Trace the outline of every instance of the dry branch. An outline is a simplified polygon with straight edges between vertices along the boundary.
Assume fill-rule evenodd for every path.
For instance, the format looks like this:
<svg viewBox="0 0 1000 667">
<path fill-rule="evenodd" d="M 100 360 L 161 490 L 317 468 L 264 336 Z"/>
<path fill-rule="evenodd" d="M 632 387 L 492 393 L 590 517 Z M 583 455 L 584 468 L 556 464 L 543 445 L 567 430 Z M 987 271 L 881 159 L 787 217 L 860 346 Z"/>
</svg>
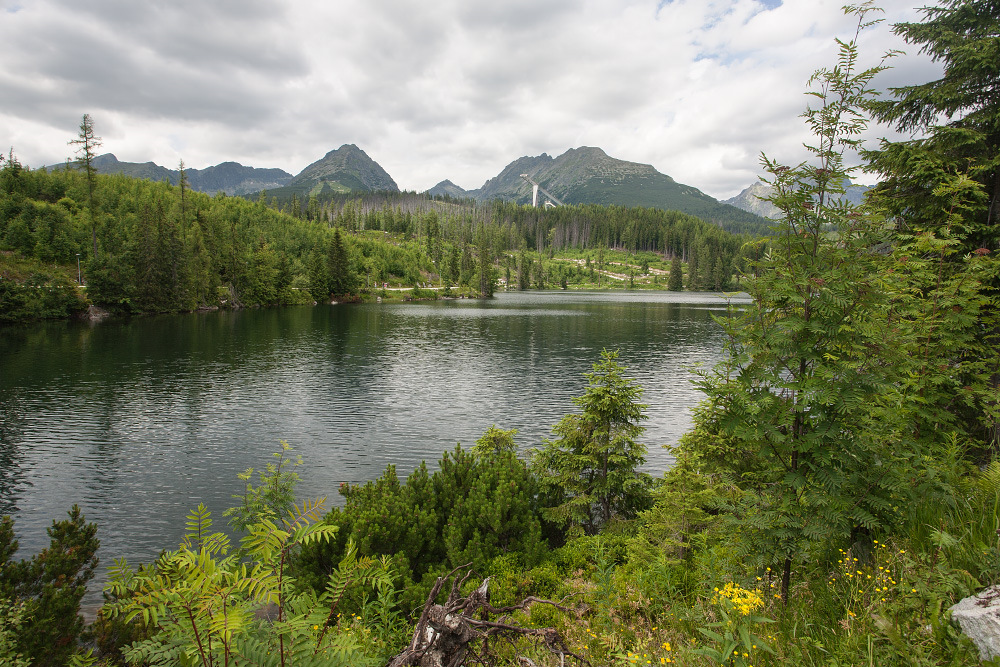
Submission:
<svg viewBox="0 0 1000 667">
<path fill-rule="evenodd" d="M 523 637 L 533 637 L 552 653 L 560 656 L 560 664 L 564 664 L 567 657 L 575 659 L 580 665 L 590 665 L 587 661 L 569 650 L 556 628 L 525 628 L 511 622 L 508 616 L 511 612 L 526 609 L 532 604 L 548 604 L 564 611 L 576 614 L 575 610 L 547 600 L 530 597 L 516 605 L 498 608 L 492 606 L 489 601 L 489 576 L 466 598 L 461 597 L 461 589 L 472 573 L 471 563 L 454 569 L 444 577 L 437 579 L 426 601 L 409 645 L 389 662 L 387 667 L 457 667 L 463 664 L 486 664 L 490 658 L 490 638 L 513 640 Z M 434 603 L 449 578 L 452 584 L 446 603 L 440 604 Z"/>
</svg>

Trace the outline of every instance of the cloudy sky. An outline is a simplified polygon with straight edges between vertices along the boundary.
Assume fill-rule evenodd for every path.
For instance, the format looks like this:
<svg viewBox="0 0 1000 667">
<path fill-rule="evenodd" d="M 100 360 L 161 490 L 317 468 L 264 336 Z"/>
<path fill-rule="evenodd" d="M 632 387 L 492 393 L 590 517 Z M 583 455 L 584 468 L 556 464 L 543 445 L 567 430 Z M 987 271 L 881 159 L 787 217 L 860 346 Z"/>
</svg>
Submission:
<svg viewBox="0 0 1000 667">
<path fill-rule="evenodd" d="M 0 0 L 0 145 L 32 167 L 65 161 L 83 113 L 92 114 L 103 148 L 121 159 L 201 168 L 230 160 L 257 167 L 279 167 L 294 174 L 343 143 L 355 143 L 386 169 L 402 189 L 422 191 L 447 178 L 467 189 L 477 188 L 520 155 L 556 155 L 576 146 L 599 146 L 613 157 L 645 164 L 719 198 L 728 198 L 757 179 L 759 152 L 789 163 L 803 159 L 805 83 L 815 68 L 835 64 L 835 37 L 852 37 L 855 21 L 842 15 L 842 0 L 335 0 Z M 891 48 L 909 48 L 878 81 L 880 87 L 922 82 L 938 77 L 939 69 L 891 34 L 892 22 L 921 20 L 918 0 L 882 0 L 886 22 L 862 34 L 862 54 L 870 64 Z M 888 135 L 886 128 L 873 128 L 872 138 Z"/>
</svg>

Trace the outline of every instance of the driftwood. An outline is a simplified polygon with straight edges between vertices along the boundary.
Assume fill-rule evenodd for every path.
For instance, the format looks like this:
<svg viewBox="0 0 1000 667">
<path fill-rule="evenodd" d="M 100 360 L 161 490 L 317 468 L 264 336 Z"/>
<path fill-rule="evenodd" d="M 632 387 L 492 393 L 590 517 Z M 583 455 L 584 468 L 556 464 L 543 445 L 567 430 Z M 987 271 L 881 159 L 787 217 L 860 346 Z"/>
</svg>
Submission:
<svg viewBox="0 0 1000 667">
<path fill-rule="evenodd" d="M 461 597 L 461 589 L 472 574 L 471 563 L 457 568 L 444 577 L 438 577 L 427 599 L 409 645 L 389 662 L 387 667 L 456 667 L 467 664 L 490 664 L 490 639 L 512 640 L 521 637 L 533 637 L 555 655 L 560 656 L 560 665 L 566 664 L 566 658 L 576 659 L 577 664 L 590 665 L 586 660 L 570 651 L 555 628 L 525 628 L 511 623 L 507 615 L 513 611 L 527 609 L 532 603 L 549 604 L 561 610 L 576 614 L 575 610 L 550 601 L 529 596 L 518 605 L 496 608 L 489 603 L 489 576 L 467 597 Z M 452 587 L 445 603 L 440 605 L 434 602 L 449 579 Z M 528 658 L 518 658 L 525 665 L 535 665 Z"/>
</svg>

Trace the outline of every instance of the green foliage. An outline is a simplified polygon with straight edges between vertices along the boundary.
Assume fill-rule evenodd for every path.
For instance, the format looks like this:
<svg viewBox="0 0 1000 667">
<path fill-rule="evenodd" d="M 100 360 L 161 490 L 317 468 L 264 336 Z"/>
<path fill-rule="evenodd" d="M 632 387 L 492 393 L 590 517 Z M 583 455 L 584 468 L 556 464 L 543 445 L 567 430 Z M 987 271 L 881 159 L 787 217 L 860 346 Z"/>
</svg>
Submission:
<svg viewBox="0 0 1000 667">
<path fill-rule="evenodd" d="M 80 602 L 99 562 L 96 555 L 99 544 L 96 524 L 87 524 L 78 507 L 74 506 L 66 520 L 54 521 L 48 531 L 50 546 L 28 560 L 16 562 L 9 560 L 17 550 L 12 521 L 8 516 L 0 519 L 0 599 L 7 600 L 6 614 L 11 623 L 16 618 L 19 628 L 13 653 L 19 653 L 34 666 L 63 665 L 76 649 L 76 643 L 84 627 L 83 619 L 79 614 Z"/>
<path fill-rule="evenodd" d="M 25 620 L 26 605 L 24 602 L 12 603 L 7 599 L 0 598 L 0 663 L 12 667 L 30 667 L 31 659 L 27 657 L 18 649 L 17 640 L 21 633 Z"/>
<path fill-rule="evenodd" d="M 676 255 L 672 258 L 670 265 L 670 271 L 669 276 L 668 289 L 672 291 L 680 291 L 683 287 L 683 277 L 680 257 Z"/>
<path fill-rule="evenodd" d="M 38 319 L 65 318 L 85 310 L 88 304 L 87 300 L 75 284 L 75 276 L 71 278 L 62 270 L 53 271 L 36 260 L 16 260 L 11 257 L 0 256 L 0 323 L 15 323 Z"/>
<path fill-rule="evenodd" d="M 943 77 L 921 84 L 892 89 L 895 99 L 882 102 L 874 107 L 879 119 L 893 124 L 902 132 L 912 134 L 926 133 L 921 139 L 892 143 L 884 142 L 881 149 L 868 155 L 872 169 L 884 178 L 877 191 L 885 195 L 885 204 L 904 216 L 904 224 L 933 229 L 941 223 L 933 217 L 941 208 L 933 187 L 942 180 L 940 173 L 952 175 L 966 173 L 983 187 L 984 196 L 965 217 L 971 227 L 966 248 L 987 247 L 996 249 L 997 233 L 994 223 L 1000 213 L 1000 155 L 996 152 L 1000 137 L 1000 103 L 993 93 L 1000 79 L 997 68 L 1000 21 L 995 4 L 989 0 L 946 0 L 936 6 L 923 8 L 924 22 L 898 24 L 893 30 L 943 66 Z"/>
<path fill-rule="evenodd" d="M 304 581 L 316 587 L 322 574 L 354 541 L 361 555 L 390 557 L 392 566 L 405 582 L 418 582 L 404 593 L 404 610 L 422 604 L 436 577 L 456 566 L 471 562 L 481 571 L 498 558 L 511 556 L 527 568 L 536 565 L 544 552 L 536 495 L 537 485 L 525 463 L 516 457 L 511 432 L 493 428 L 483 434 L 472 453 L 459 447 L 443 455 L 438 470 L 431 475 L 423 463 L 401 484 L 394 467 L 390 465 L 379 479 L 360 485 L 343 485 L 340 490 L 346 505 L 329 513 L 324 522 L 340 526 L 341 534 L 329 542 L 310 546 L 296 559 L 295 567 Z"/>
<path fill-rule="evenodd" d="M 997 220 L 1000 215 L 1000 125 L 1000 105 L 991 91 L 1000 80 L 995 66 L 1000 23 L 994 3 L 977 0 L 948 0 L 939 6 L 923 8 L 924 22 L 897 24 L 895 31 L 943 66 L 943 76 L 935 81 L 892 89 L 895 99 L 875 104 L 876 116 L 906 133 L 922 135 L 919 139 L 883 143 L 878 150 L 866 152 L 869 168 L 883 179 L 873 193 L 873 200 L 897 226 L 897 272 L 905 276 L 901 312 L 925 340 L 915 356 L 913 391 L 925 408 L 913 415 L 920 438 L 955 429 L 978 442 L 968 452 L 980 464 L 995 456 L 1000 442 L 1000 417 L 995 396 L 1000 386 L 1000 356 L 998 352 L 997 289 L 1000 285 Z"/>
<path fill-rule="evenodd" d="M 527 566 L 536 564 L 542 554 L 543 546 L 535 499 L 537 485 L 526 464 L 510 450 L 496 450 L 485 456 L 476 456 L 468 486 L 464 494 L 456 493 L 443 535 L 449 563 L 453 566 L 471 562 L 480 567 L 498 556 L 514 554 Z"/>
<path fill-rule="evenodd" d="M 560 439 L 546 442 L 532 454 L 532 466 L 539 479 L 542 494 L 549 506 L 545 511 L 546 517 L 560 524 L 578 528 L 592 534 L 618 516 L 629 517 L 646 507 L 650 477 L 637 469 L 645 460 L 646 447 L 636 441 L 644 429 L 638 423 L 645 418 L 643 405 L 638 402 L 642 390 L 624 375 L 625 367 L 617 363 L 618 351 L 603 350 L 600 362 L 593 364 L 593 371 L 585 374 L 589 384 L 583 396 L 573 398 L 583 414 L 565 416 L 553 429 Z"/>
<path fill-rule="evenodd" d="M 387 562 L 357 557 L 354 546 L 349 544 L 338 566 L 327 574 L 322 592 L 298 587 L 289 570 L 290 558 L 299 549 L 331 539 L 338 527 L 320 521 L 321 502 L 308 502 L 288 508 L 288 493 L 294 486 L 294 474 L 281 471 L 287 445 L 278 458 L 261 477 L 261 488 L 248 484 L 244 505 L 232 512 L 234 523 L 246 529 L 237 552 L 230 554 L 230 538 L 212 530 L 211 514 L 201 505 L 188 516 L 186 534 L 178 550 L 165 553 L 152 565 L 133 569 L 123 561 L 116 562 L 107 591 L 113 600 L 102 610 L 108 617 L 139 621 L 149 634 L 122 651 L 131 664 L 168 665 L 346 665 L 375 664 L 388 653 L 386 642 L 395 642 L 394 587 Z M 382 636 L 376 637 L 336 612 L 343 597 L 351 585 L 366 587 L 376 595 L 365 607 L 372 619 L 381 620 Z"/>
<path fill-rule="evenodd" d="M 792 563 L 806 556 L 811 546 L 824 541 L 846 539 L 858 531 L 877 531 L 890 524 L 906 485 L 900 474 L 914 453 L 897 442 L 898 413 L 884 402 L 895 390 L 895 357 L 900 341 L 890 335 L 886 315 L 889 299 L 881 279 L 886 260 L 869 250 L 886 238 L 878 221 L 836 199 L 850 172 L 843 164 L 843 151 L 858 147 L 857 137 L 866 125 L 863 110 L 872 93 L 868 85 L 882 65 L 858 72 L 856 41 L 840 43 L 839 66 L 815 74 L 817 108 L 808 108 L 804 115 L 817 140 L 810 148 L 818 163 L 790 168 L 762 158 L 775 192 L 770 201 L 783 213 L 769 255 L 757 263 L 744 285 L 754 301 L 744 310 L 720 321 L 728 336 L 727 359 L 700 382 L 712 404 L 713 427 L 729 440 L 746 466 L 731 506 L 732 529 L 740 535 L 744 552 L 758 567 L 782 563 L 782 596 L 787 600 Z M 866 26 L 867 8 L 858 9 L 859 30 Z"/>
<path fill-rule="evenodd" d="M 490 426 L 476 442 L 472 450 L 473 455 L 480 458 L 507 453 L 517 453 L 517 448 L 513 438 L 517 433 L 516 429 L 507 430 L 499 429 L 495 424 Z"/>
<path fill-rule="evenodd" d="M 255 470 L 251 467 L 239 475 L 239 479 L 245 483 L 245 489 L 242 495 L 233 497 L 241 501 L 240 505 L 226 510 L 224 516 L 230 517 L 230 523 L 236 531 L 244 532 L 256 521 L 263 517 L 278 522 L 295 506 L 295 488 L 300 478 L 297 472 L 286 470 L 302 465 L 301 457 L 290 457 L 291 447 L 286 441 L 281 441 L 281 450 L 273 454 L 275 462 L 269 462 L 264 469 L 258 472 L 260 484 L 255 487 L 251 481 Z"/>
<path fill-rule="evenodd" d="M 92 117 L 88 114 L 83 114 L 79 130 L 78 138 L 69 142 L 70 145 L 78 145 L 78 156 L 75 163 L 78 168 L 83 170 L 87 186 L 87 209 L 91 227 L 93 244 L 93 257 L 98 257 L 98 248 L 97 233 L 98 217 L 96 210 L 97 173 L 93 163 L 96 156 L 95 150 L 102 145 L 101 138 L 96 136 Z"/>
<path fill-rule="evenodd" d="M 691 445 L 691 436 L 685 436 L 679 449 L 674 450 L 677 455 L 675 462 L 652 492 L 652 508 L 638 514 L 638 532 L 629 545 L 628 561 L 635 571 L 642 572 L 656 566 L 663 572 L 672 573 L 674 567 L 689 560 L 698 536 L 712 527 L 717 521 L 715 510 L 722 500 L 720 493 L 718 475 L 706 472 L 698 459 L 697 448 Z M 671 586 L 673 595 L 680 591 Z"/>
</svg>

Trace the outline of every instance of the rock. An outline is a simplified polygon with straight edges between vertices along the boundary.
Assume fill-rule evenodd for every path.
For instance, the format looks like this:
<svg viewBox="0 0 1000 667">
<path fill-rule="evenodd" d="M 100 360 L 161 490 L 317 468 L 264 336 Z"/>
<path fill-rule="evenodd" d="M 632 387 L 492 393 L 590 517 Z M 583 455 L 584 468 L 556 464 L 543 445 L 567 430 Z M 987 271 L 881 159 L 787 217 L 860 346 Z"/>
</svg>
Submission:
<svg viewBox="0 0 1000 667">
<path fill-rule="evenodd" d="M 981 661 L 1000 656 L 1000 586 L 993 586 L 982 591 L 976 595 L 965 598 L 951 608 L 952 618 L 959 626 L 962 632 L 972 640 L 979 650 Z"/>
<path fill-rule="evenodd" d="M 99 322 L 110 316 L 110 312 L 91 304 L 83 316 L 83 318 L 93 323 Z"/>
</svg>

